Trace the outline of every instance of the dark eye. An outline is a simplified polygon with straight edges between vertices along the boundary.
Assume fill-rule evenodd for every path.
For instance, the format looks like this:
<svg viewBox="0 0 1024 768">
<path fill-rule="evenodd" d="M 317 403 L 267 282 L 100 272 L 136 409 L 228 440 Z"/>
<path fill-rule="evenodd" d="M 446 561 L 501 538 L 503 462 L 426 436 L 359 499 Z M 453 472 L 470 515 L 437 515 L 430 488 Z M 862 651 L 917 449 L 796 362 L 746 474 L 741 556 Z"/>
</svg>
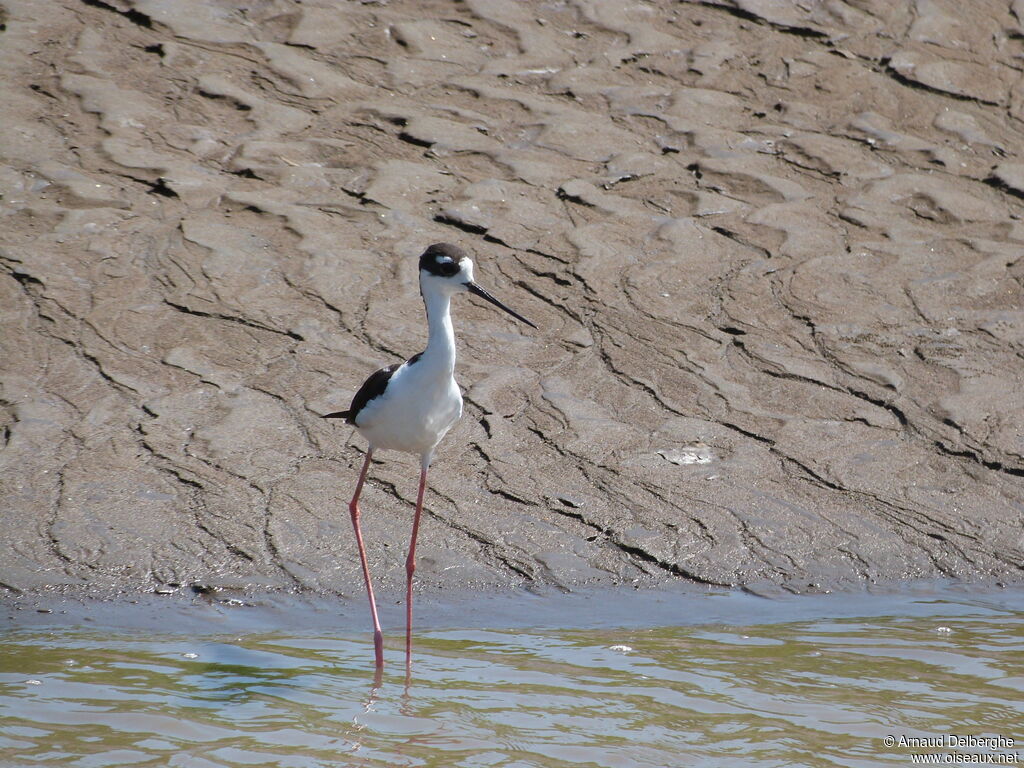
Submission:
<svg viewBox="0 0 1024 768">
<path fill-rule="evenodd" d="M 458 273 L 460 268 L 459 264 L 449 258 L 447 259 L 441 258 L 436 262 L 438 273 L 443 276 L 448 277 L 452 276 Z"/>
</svg>

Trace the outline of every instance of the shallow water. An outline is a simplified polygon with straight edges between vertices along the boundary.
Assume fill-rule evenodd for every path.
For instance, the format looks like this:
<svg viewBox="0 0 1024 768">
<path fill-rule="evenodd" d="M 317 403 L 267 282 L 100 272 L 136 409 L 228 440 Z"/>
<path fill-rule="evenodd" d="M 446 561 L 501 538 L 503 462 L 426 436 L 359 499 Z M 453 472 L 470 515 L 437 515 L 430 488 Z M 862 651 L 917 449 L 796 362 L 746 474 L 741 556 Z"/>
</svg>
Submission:
<svg viewBox="0 0 1024 768">
<path fill-rule="evenodd" d="M 701 623 L 699 599 L 679 626 L 571 629 L 426 628 L 417 633 L 412 679 L 405 679 L 400 631 L 389 632 L 388 667 L 379 685 L 373 680 L 370 639 L 364 631 L 237 631 L 224 636 L 82 626 L 13 626 L 0 635 L 0 753 L 3 765 L 101 766 L 279 766 L 290 768 L 333 766 L 609 766 L 868 766 L 913 764 L 915 753 L 976 753 L 1009 764 L 1024 759 L 1024 615 L 1020 598 L 948 596 L 855 601 L 875 608 L 866 616 L 851 616 L 849 602 L 766 601 L 779 621 Z M 1015 745 L 923 748 L 900 745 L 900 738 L 946 738 L 951 733 L 1015 738 Z M 809 608 L 836 617 L 787 620 Z"/>
</svg>

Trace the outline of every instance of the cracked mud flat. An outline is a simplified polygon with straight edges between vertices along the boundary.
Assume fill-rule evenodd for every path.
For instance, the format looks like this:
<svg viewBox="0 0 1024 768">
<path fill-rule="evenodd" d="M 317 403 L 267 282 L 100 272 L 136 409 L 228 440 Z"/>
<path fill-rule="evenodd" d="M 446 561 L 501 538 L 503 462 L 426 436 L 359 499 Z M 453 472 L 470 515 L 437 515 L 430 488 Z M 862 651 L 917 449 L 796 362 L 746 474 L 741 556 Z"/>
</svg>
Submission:
<svg viewBox="0 0 1024 768">
<path fill-rule="evenodd" d="M 1024 580 L 1021 352 L 1024 227 L 1024 2 L 974 2 L 968 20 L 954 1 L 706 2 L 218 2 L 214 0 L 3 0 L 0 204 L 0 579 L 9 596 L 22 592 L 129 593 L 187 587 L 362 594 L 346 507 L 364 443 L 320 414 L 345 407 L 368 372 L 420 350 L 425 338 L 414 257 L 431 241 L 454 241 L 476 255 L 480 282 L 539 324 L 536 334 L 468 298 L 455 306 L 466 414 L 436 457 L 419 546 L 421 586 L 491 588 L 536 583 L 572 587 L 679 581 L 803 592 L 903 579 Z M 364 529 L 375 577 L 386 590 L 400 584 L 416 483 L 416 458 L 383 453 L 364 496 Z"/>
</svg>

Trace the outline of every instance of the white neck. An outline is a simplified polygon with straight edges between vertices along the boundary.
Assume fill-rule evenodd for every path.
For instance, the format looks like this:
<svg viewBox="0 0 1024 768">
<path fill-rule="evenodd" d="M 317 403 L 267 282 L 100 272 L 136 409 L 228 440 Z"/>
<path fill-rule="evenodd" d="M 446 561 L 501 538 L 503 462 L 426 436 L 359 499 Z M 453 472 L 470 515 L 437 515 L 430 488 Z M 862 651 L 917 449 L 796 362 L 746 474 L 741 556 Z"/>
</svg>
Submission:
<svg viewBox="0 0 1024 768">
<path fill-rule="evenodd" d="M 428 364 L 446 368 L 450 374 L 454 372 L 456 353 L 454 332 L 450 311 L 451 294 L 445 291 L 432 290 L 423 292 L 428 322 L 428 343 L 421 359 Z"/>
</svg>

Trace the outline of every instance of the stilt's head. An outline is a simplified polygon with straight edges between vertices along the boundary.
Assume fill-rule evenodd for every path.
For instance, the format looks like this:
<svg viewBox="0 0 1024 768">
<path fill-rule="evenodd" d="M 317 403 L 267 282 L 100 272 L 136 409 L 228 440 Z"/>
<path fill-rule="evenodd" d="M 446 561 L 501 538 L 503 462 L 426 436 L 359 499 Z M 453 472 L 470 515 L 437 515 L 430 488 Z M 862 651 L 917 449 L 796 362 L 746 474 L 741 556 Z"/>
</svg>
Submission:
<svg viewBox="0 0 1024 768">
<path fill-rule="evenodd" d="M 498 300 L 475 283 L 473 279 L 473 262 L 465 252 L 456 246 L 445 243 L 438 243 L 428 247 L 420 257 L 420 290 L 425 296 L 429 293 L 445 293 L 449 295 L 465 291 L 477 295 L 508 313 L 520 321 L 536 329 L 534 324 Z"/>
</svg>

